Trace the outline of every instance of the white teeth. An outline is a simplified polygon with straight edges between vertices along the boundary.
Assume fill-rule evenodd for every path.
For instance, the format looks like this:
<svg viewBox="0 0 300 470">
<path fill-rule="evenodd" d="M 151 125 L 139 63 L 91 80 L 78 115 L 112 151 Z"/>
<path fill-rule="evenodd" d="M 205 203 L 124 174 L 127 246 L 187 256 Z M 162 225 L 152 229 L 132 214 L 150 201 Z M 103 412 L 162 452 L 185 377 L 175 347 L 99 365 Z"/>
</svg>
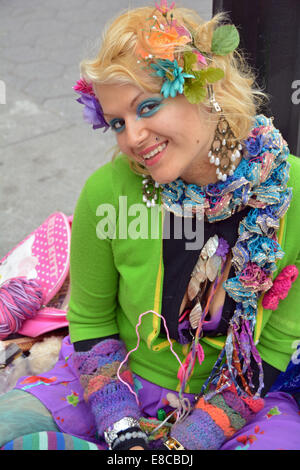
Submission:
<svg viewBox="0 0 300 470">
<path fill-rule="evenodd" d="M 164 144 L 159 145 L 156 149 L 143 156 L 144 159 L 148 159 L 154 156 L 166 148 L 167 144 L 166 143 L 162 143 Z"/>
</svg>

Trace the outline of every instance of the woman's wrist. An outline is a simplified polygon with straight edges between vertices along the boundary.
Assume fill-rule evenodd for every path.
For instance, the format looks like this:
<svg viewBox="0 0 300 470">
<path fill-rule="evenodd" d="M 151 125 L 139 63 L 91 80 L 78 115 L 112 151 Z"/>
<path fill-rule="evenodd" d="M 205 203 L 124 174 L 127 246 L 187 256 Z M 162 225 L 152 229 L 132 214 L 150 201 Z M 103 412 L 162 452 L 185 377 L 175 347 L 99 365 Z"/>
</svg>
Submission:
<svg viewBox="0 0 300 470">
<path fill-rule="evenodd" d="M 138 420 L 131 417 L 124 417 L 105 430 L 104 435 L 105 440 L 108 445 L 110 450 L 125 450 L 129 449 L 134 446 L 141 446 L 147 449 L 147 441 L 148 443 L 147 435 L 140 428 Z"/>
<path fill-rule="evenodd" d="M 107 430 L 125 417 L 129 416 L 137 421 L 140 417 L 140 411 L 135 397 L 129 389 L 127 383 L 133 384 L 133 380 L 132 375 L 126 363 L 122 365 L 126 355 L 126 349 L 124 343 L 118 340 L 113 339 L 109 339 L 96 344 L 90 351 L 84 352 L 75 352 L 73 356 L 74 364 L 77 369 L 81 384 L 84 390 L 84 398 L 91 407 L 92 412 L 95 418 L 98 434 L 103 435 L 105 430 Z M 125 428 L 133 427 L 136 424 L 128 423 Z"/>
<path fill-rule="evenodd" d="M 210 393 L 198 400 L 193 411 L 184 421 L 174 425 L 172 428 L 170 436 L 181 444 L 185 449 L 202 450 L 218 450 L 224 442 L 231 437 L 248 422 L 258 412 L 264 407 L 264 400 L 260 398 L 256 398 L 249 396 L 239 396 L 233 384 L 232 385 L 224 391 L 216 394 L 210 397 Z"/>
</svg>

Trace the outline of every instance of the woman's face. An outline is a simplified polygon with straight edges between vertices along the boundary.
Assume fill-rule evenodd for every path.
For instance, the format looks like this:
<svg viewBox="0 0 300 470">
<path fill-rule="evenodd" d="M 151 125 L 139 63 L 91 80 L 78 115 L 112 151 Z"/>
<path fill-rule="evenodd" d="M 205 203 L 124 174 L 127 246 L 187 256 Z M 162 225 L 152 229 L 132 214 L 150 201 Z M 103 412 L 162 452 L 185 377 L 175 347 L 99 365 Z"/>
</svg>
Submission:
<svg viewBox="0 0 300 470">
<path fill-rule="evenodd" d="M 105 118 L 115 132 L 119 149 L 132 159 L 146 167 L 153 179 L 159 183 L 168 183 L 180 177 L 188 183 L 207 184 L 217 181 L 215 167 L 209 163 L 208 154 L 214 135 L 216 123 L 212 121 L 210 112 L 203 107 L 199 109 L 198 105 L 191 105 L 183 95 L 172 98 L 164 99 L 162 95 L 145 92 L 132 84 L 124 85 L 95 85 L 95 91 L 103 109 Z"/>
</svg>

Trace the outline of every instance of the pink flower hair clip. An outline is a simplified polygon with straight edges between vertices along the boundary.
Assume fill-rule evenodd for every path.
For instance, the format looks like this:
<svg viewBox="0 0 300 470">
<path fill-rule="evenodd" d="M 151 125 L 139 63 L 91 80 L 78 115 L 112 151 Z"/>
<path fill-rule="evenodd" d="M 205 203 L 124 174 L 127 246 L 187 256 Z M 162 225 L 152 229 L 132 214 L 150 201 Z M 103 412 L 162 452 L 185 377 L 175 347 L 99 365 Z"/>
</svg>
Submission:
<svg viewBox="0 0 300 470">
<path fill-rule="evenodd" d="M 174 0 L 169 7 L 168 4 L 168 0 L 161 0 L 160 5 L 158 5 L 155 1 L 155 5 L 156 9 L 162 13 L 162 15 L 166 15 L 170 10 L 174 9 L 175 5 L 175 4 Z"/>
</svg>

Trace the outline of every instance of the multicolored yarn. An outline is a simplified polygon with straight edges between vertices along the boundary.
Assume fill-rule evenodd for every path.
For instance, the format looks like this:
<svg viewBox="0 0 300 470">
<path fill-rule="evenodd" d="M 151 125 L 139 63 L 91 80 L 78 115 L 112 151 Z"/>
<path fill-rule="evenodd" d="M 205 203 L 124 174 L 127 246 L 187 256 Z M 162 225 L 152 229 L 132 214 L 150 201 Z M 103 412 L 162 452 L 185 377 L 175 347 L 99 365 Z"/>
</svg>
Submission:
<svg viewBox="0 0 300 470">
<path fill-rule="evenodd" d="M 289 165 L 286 160 L 289 154 L 289 150 L 279 131 L 272 125 L 272 120 L 262 115 L 258 115 L 248 138 L 243 143 L 244 148 L 243 157 L 233 175 L 227 178 L 226 182 L 219 181 L 202 187 L 195 184 L 186 184 L 179 178 L 170 183 L 160 185 L 163 189 L 161 193 L 162 201 L 165 207 L 173 212 L 178 210 L 178 214 L 182 215 L 184 206 L 194 205 L 194 209 L 202 210 L 202 217 L 205 213 L 207 220 L 211 223 L 226 219 L 242 207 L 249 206 L 255 208 L 265 208 L 264 212 L 260 213 L 255 210 L 249 218 L 251 232 L 255 229 L 251 220 L 258 219 L 258 226 L 255 230 L 258 234 L 270 227 L 278 229 L 278 218 L 282 217 L 289 205 L 290 195 L 287 199 L 286 187 Z M 249 143 L 258 139 L 260 143 L 259 152 L 254 155 L 258 149 L 254 145 L 251 147 Z M 273 205 L 272 209 L 267 206 Z"/>
<path fill-rule="evenodd" d="M 154 418 L 148 418 L 142 417 L 139 421 L 140 426 L 142 430 L 148 434 L 149 441 L 163 439 L 161 440 L 166 440 L 169 435 L 171 428 L 172 425 L 166 421 L 163 426 L 162 424 L 161 426 L 162 422 Z"/>
<path fill-rule="evenodd" d="M 126 364 L 123 364 L 119 372 L 122 381 L 120 381 L 117 374 L 121 364 L 126 356 L 126 349 L 124 343 L 118 340 L 112 339 L 108 339 L 100 342 L 89 351 L 85 352 L 75 352 L 72 357 L 79 374 L 80 382 L 84 390 L 84 398 L 91 406 L 92 411 L 94 415 L 99 435 L 103 435 L 105 430 L 124 417 L 129 416 L 138 420 L 140 416 L 140 411 L 135 399 L 124 382 L 128 382 L 133 386 L 133 377 Z"/>
<path fill-rule="evenodd" d="M 227 390 L 214 396 L 208 400 L 204 397 L 201 397 L 196 404 L 192 413 L 182 422 L 177 423 L 172 427 L 170 435 L 181 443 L 186 449 L 199 450 L 218 450 L 224 442 L 235 434 L 240 429 L 259 411 L 264 407 L 264 399 L 247 397 L 249 398 L 240 397 L 232 385 Z"/>
<path fill-rule="evenodd" d="M 21 327 L 26 319 L 34 318 L 41 307 L 43 303 L 43 290 L 40 284 L 33 279 L 28 279 L 24 277 L 20 277 L 7 280 L 0 286 L 0 339 L 6 338 L 9 334 L 17 332 Z"/>
<path fill-rule="evenodd" d="M 278 306 L 279 301 L 287 297 L 288 293 L 292 286 L 292 284 L 297 278 L 299 273 L 297 267 L 294 265 L 289 265 L 284 268 L 275 279 L 271 288 L 265 295 L 262 302 L 263 307 L 266 309 L 276 310 Z"/>
<path fill-rule="evenodd" d="M 287 185 L 289 176 L 288 147 L 278 130 L 274 128 L 272 120 L 258 114 L 248 139 L 243 142 L 243 156 L 233 175 L 229 176 L 225 182 L 221 181 L 202 187 L 192 184 L 185 184 L 180 178 L 170 184 L 162 185 L 161 199 L 166 209 L 178 215 L 184 215 L 186 206 L 189 211 L 193 210 L 197 217 L 204 217 L 211 223 L 228 218 L 237 211 L 247 206 L 251 208 L 245 218 L 240 222 L 236 244 L 232 249 L 232 263 L 235 269 L 235 277 L 229 279 L 223 283 L 224 289 L 236 303 L 236 309 L 230 322 L 225 345 L 218 358 L 209 377 L 202 388 L 200 395 L 202 396 L 211 381 L 216 387 L 215 394 L 223 384 L 220 380 L 225 369 L 229 371 L 230 379 L 240 394 L 253 395 L 254 387 L 251 379 L 253 374 L 250 364 L 253 357 L 259 369 L 259 384 L 255 396 L 258 397 L 263 387 L 263 375 L 262 362 L 253 340 L 253 335 L 256 319 L 258 298 L 272 286 L 271 278 L 276 269 L 276 261 L 284 255 L 276 236 L 280 220 L 288 209 L 293 192 Z M 181 383 L 181 394 L 192 372 L 190 367 Z M 197 343 L 199 331 L 192 346 Z M 220 365 L 225 358 L 226 364 Z"/>
</svg>

